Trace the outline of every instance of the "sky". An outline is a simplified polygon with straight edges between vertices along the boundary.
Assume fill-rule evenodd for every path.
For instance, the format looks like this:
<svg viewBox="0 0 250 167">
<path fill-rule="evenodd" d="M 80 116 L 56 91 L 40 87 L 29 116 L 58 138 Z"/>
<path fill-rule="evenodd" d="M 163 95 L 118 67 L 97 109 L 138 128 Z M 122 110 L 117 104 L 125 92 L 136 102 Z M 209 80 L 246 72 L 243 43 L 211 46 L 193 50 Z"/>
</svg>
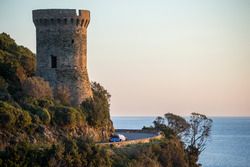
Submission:
<svg viewBox="0 0 250 167">
<path fill-rule="evenodd" d="M 0 32 L 7 32 L 19 44 L 23 45 L 36 52 L 35 28 L 32 21 L 32 9 L 57 8 L 86 9 L 91 10 L 91 20 L 88 30 L 88 69 L 90 80 L 99 82 L 111 93 L 111 116 L 161 116 L 165 113 L 171 112 L 179 115 L 186 116 L 193 112 L 197 112 L 211 116 L 250 116 L 250 0 L 244 0 L 115 0 L 21 0 L 0 0 Z"/>
</svg>

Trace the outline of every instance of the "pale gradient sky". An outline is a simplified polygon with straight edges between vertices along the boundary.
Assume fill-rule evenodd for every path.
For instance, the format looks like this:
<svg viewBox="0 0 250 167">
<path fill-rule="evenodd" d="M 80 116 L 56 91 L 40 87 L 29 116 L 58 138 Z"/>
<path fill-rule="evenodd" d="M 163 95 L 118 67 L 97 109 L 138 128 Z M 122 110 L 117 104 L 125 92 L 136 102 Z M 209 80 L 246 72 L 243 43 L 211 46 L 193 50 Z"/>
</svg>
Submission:
<svg viewBox="0 0 250 167">
<path fill-rule="evenodd" d="M 91 11 L 91 21 L 88 31 L 88 67 L 90 79 L 101 83 L 111 94 L 111 116 L 153 116 L 162 115 L 167 112 L 183 115 L 187 115 L 194 111 L 212 116 L 250 116 L 250 0 L 98 0 L 0 0 L 0 32 L 8 32 L 20 44 L 26 46 L 35 52 L 35 28 L 32 22 L 32 10 L 43 8 L 66 8 L 87 9 Z"/>
</svg>

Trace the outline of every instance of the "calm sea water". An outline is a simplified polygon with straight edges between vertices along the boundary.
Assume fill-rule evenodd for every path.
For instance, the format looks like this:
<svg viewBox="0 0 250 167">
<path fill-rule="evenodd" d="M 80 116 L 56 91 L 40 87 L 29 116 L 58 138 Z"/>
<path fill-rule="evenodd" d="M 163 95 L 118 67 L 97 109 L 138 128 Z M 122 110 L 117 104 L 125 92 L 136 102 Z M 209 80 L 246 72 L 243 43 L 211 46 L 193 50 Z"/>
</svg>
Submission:
<svg viewBox="0 0 250 167">
<path fill-rule="evenodd" d="M 206 150 L 201 154 L 200 159 L 200 163 L 202 163 L 204 167 L 250 167 L 250 117 L 245 118 L 241 117 L 214 117 L 213 120 L 212 134 L 207 144 Z M 155 117 L 112 117 L 113 122 L 116 129 L 141 129 L 144 125 L 148 126 L 152 125 L 152 123 Z"/>
</svg>

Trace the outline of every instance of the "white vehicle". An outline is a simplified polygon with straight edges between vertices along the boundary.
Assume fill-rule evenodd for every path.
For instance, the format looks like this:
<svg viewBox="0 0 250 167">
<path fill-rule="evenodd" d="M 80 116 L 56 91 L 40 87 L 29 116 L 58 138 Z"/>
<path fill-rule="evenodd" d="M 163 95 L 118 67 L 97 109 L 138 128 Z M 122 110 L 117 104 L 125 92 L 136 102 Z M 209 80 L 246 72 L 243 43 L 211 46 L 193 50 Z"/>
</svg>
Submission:
<svg viewBox="0 0 250 167">
<path fill-rule="evenodd" d="M 120 134 L 115 134 L 111 136 L 109 141 L 112 142 L 117 142 L 126 141 L 127 139 L 124 135 Z"/>
</svg>

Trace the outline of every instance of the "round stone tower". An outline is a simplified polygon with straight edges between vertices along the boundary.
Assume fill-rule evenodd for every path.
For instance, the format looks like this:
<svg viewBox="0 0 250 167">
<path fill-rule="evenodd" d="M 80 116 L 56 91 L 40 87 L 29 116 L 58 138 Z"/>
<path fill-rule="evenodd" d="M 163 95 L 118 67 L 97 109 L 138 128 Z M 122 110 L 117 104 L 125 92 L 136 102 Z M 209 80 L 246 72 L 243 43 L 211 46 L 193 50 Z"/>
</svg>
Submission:
<svg viewBox="0 0 250 167">
<path fill-rule="evenodd" d="M 37 62 L 37 69 L 36 71 L 37 75 L 42 77 L 49 82 L 53 89 L 56 90 L 60 87 L 64 89 L 66 88 L 70 94 L 71 105 L 78 105 L 86 99 L 92 97 L 92 93 L 87 71 L 87 30 L 90 20 L 90 12 L 86 10 L 79 10 L 78 15 L 75 9 L 42 9 L 40 10 L 33 10 L 33 21 L 36 27 L 37 56 L 36 54 Z"/>
</svg>

